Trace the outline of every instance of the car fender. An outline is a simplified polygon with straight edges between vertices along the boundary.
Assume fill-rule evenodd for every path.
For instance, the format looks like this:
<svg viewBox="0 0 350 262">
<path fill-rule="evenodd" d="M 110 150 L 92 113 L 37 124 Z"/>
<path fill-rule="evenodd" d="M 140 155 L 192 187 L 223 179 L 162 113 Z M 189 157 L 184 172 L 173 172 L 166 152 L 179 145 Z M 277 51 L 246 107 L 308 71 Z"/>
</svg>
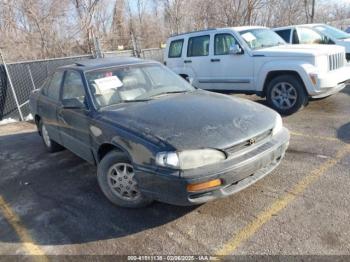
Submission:
<svg viewBox="0 0 350 262">
<path fill-rule="evenodd" d="M 102 133 L 98 135 L 92 135 L 92 146 L 94 155 L 97 163 L 98 163 L 98 151 L 100 147 L 104 144 L 108 144 L 112 145 L 117 148 L 128 156 L 132 163 L 139 166 L 146 165 L 151 165 L 154 163 L 148 162 L 153 160 L 156 153 L 159 152 L 159 147 L 161 147 L 165 150 L 173 150 L 173 148 L 168 144 L 148 134 L 144 134 L 145 137 L 140 136 L 131 130 L 128 130 L 124 128 L 111 123 L 97 121 L 93 123 L 94 127 L 102 131 Z"/>
<path fill-rule="evenodd" d="M 265 63 L 260 69 L 257 73 L 256 86 L 256 91 L 260 92 L 264 90 L 266 80 L 269 73 L 279 71 L 290 71 L 298 74 L 302 81 L 307 91 L 310 93 L 314 88 L 309 77 L 309 73 L 316 72 L 318 71 L 313 65 L 306 61 L 285 61 L 281 60 L 279 61 L 273 61 Z"/>
</svg>

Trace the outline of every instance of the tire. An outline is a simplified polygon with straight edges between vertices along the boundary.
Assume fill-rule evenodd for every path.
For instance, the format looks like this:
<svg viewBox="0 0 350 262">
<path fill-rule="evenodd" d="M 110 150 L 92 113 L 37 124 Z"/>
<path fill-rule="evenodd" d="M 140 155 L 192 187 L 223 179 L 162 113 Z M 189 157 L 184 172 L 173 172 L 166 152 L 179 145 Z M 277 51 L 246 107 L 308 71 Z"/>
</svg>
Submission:
<svg viewBox="0 0 350 262">
<path fill-rule="evenodd" d="M 131 162 L 125 154 L 115 151 L 111 151 L 102 159 L 98 166 L 97 173 L 97 177 L 98 183 L 102 191 L 107 198 L 114 204 L 118 206 L 132 208 L 137 208 L 146 206 L 150 204 L 152 200 L 145 197 L 138 189 L 136 180 L 132 177 L 134 176 L 133 167 Z"/>
<path fill-rule="evenodd" d="M 42 121 L 43 120 L 39 120 L 38 126 L 40 134 L 42 138 L 44 145 L 49 152 L 52 153 L 60 151 L 64 149 L 61 145 L 57 143 L 50 138 L 45 125 Z"/>
<path fill-rule="evenodd" d="M 308 96 L 305 90 L 302 82 L 296 77 L 292 75 L 282 75 L 274 78 L 268 83 L 267 90 L 267 101 L 270 107 L 271 107 L 278 112 L 283 115 L 289 115 L 294 113 L 303 108 L 308 102 Z"/>
</svg>

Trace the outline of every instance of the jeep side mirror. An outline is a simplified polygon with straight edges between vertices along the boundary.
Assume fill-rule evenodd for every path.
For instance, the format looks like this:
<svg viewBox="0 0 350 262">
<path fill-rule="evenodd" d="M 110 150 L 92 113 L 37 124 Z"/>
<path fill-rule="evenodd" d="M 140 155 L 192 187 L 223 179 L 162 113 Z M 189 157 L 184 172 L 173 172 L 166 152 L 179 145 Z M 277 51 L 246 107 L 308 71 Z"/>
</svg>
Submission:
<svg viewBox="0 0 350 262">
<path fill-rule="evenodd" d="M 232 44 L 234 45 L 231 45 L 229 49 L 229 53 L 233 55 L 239 55 L 244 53 L 241 47 L 237 44 Z"/>
<path fill-rule="evenodd" d="M 82 109 L 86 108 L 85 105 L 76 98 L 72 98 L 68 99 L 64 99 L 62 100 L 62 104 L 63 108 L 68 109 Z"/>
</svg>

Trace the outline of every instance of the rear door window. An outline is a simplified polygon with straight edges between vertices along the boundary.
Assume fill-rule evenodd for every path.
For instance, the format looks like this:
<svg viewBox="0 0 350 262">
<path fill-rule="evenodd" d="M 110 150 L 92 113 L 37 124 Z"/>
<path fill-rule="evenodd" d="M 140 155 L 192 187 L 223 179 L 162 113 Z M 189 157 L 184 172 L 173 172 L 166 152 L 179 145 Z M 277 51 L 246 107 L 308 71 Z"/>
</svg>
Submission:
<svg viewBox="0 0 350 262">
<path fill-rule="evenodd" d="M 275 32 L 288 43 L 290 43 L 290 39 L 291 29 L 284 29 L 286 30 L 281 30 Z"/>
<path fill-rule="evenodd" d="M 57 72 L 55 72 L 53 76 L 46 82 L 46 86 L 43 87 L 42 93 L 46 96 L 54 100 L 58 101 L 59 99 L 60 88 L 62 81 L 63 72 L 59 71 Z"/>
<path fill-rule="evenodd" d="M 182 39 L 178 40 L 175 40 L 171 42 L 169 48 L 169 52 L 168 57 L 171 58 L 177 58 L 181 57 L 182 53 L 183 44 L 184 40 Z"/>
<path fill-rule="evenodd" d="M 187 55 L 189 57 L 204 56 L 208 56 L 209 54 L 209 47 L 210 37 L 209 35 L 205 35 L 203 36 L 193 37 L 189 38 L 188 42 L 188 46 Z"/>
</svg>

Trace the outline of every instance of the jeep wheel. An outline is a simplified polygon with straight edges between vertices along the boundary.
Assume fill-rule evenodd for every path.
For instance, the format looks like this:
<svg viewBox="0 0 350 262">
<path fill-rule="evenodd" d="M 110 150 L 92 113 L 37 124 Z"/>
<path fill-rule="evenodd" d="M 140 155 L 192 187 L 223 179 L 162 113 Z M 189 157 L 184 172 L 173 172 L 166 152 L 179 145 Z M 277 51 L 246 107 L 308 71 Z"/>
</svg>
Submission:
<svg viewBox="0 0 350 262">
<path fill-rule="evenodd" d="M 135 208 L 146 206 L 152 202 L 152 200 L 148 199 L 139 191 L 137 183 L 134 177 L 134 168 L 131 163 L 129 159 L 123 154 L 119 152 L 113 151 L 105 156 L 100 163 L 98 167 L 97 176 L 98 182 L 101 189 L 104 194 L 113 204 L 124 207 Z"/>
<path fill-rule="evenodd" d="M 306 105 L 308 101 L 308 97 L 300 80 L 295 77 L 291 75 L 283 75 L 272 79 L 268 85 L 267 90 L 267 101 L 269 105 L 274 109 L 281 114 L 285 115 L 289 115 L 295 113 L 305 105 Z"/>
<path fill-rule="evenodd" d="M 51 153 L 57 152 L 63 150 L 64 148 L 60 145 L 51 139 L 48 132 L 45 124 L 40 120 L 38 124 L 39 131 L 41 135 L 42 139 L 47 150 Z"/>
</svg>

